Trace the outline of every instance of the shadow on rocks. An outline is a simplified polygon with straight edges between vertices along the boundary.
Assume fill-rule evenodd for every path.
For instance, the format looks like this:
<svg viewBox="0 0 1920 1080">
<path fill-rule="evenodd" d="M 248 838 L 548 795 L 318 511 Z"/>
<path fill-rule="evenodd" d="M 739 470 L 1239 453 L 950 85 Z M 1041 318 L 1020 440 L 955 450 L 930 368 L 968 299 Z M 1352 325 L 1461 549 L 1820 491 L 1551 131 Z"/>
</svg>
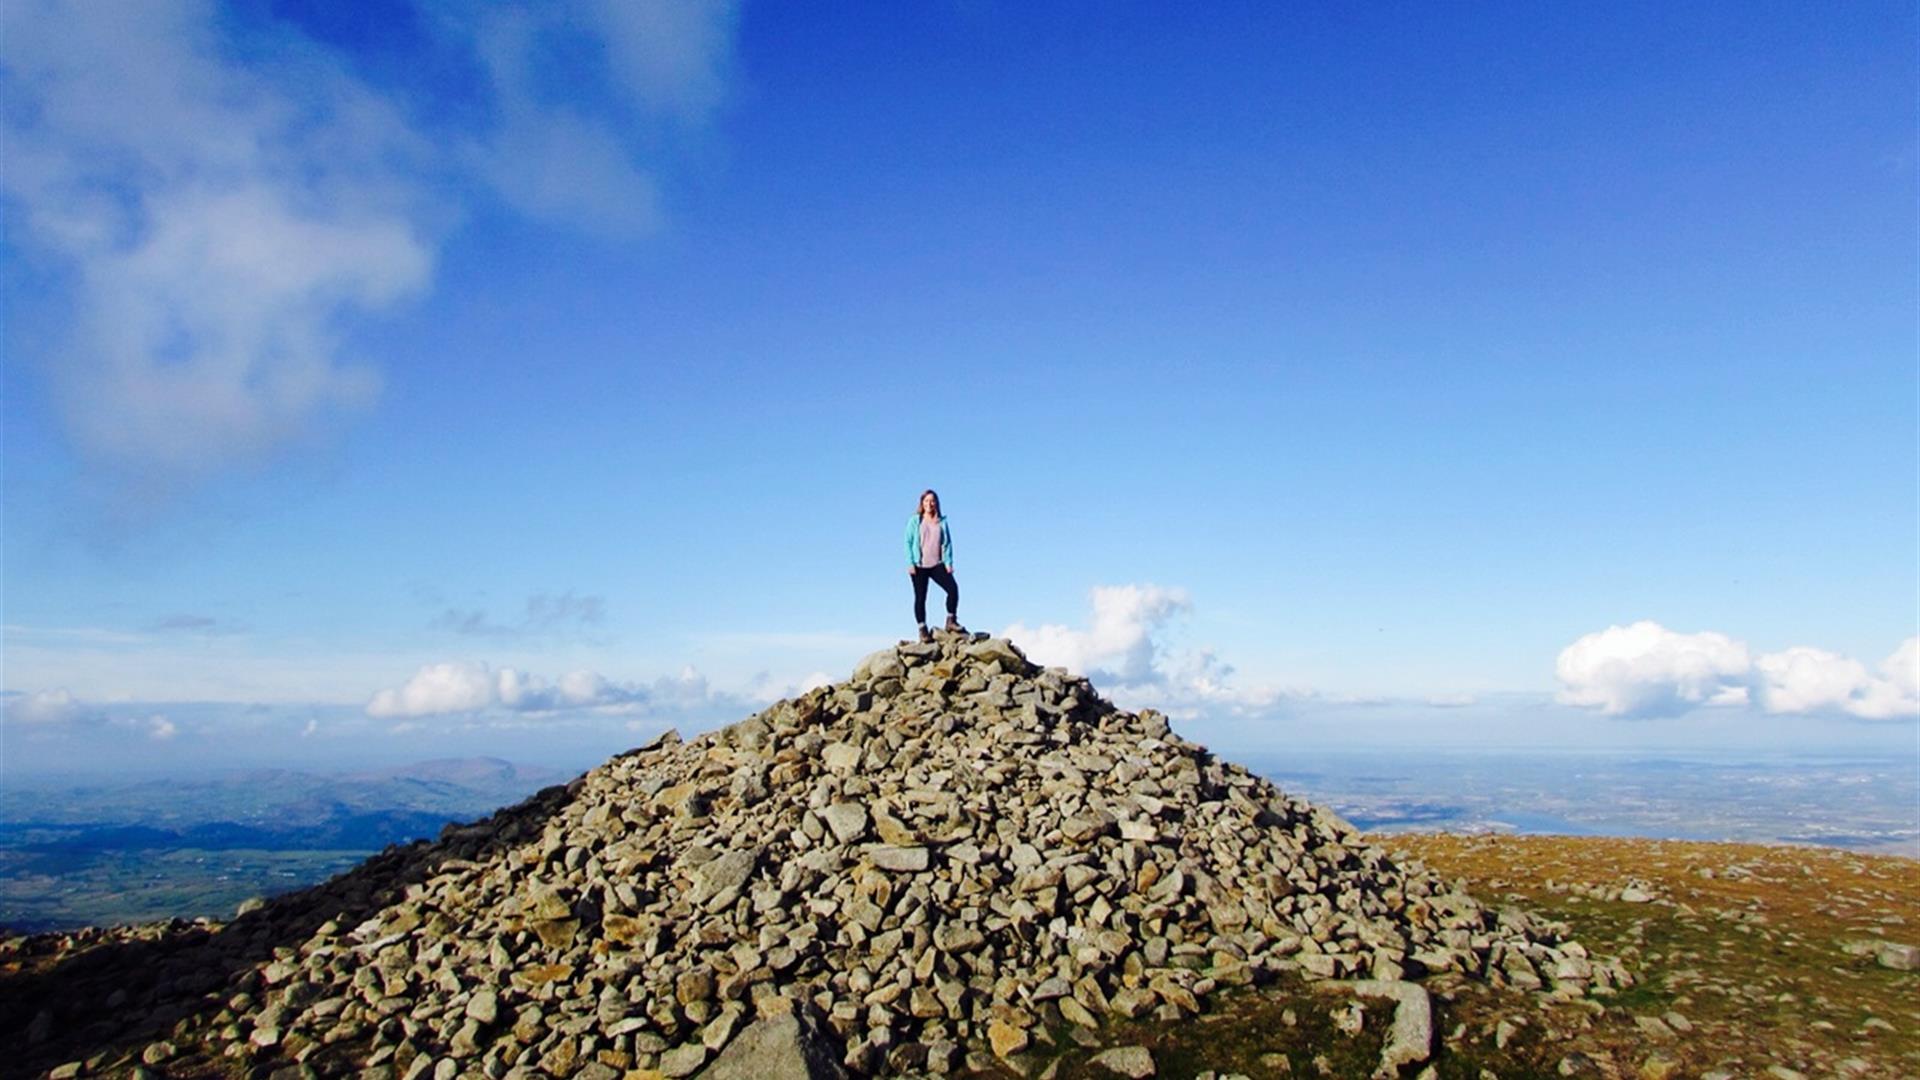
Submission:
<svg viewBox="0 0 1920 1080">
<path fill-rule="evenodd" d="M 86 1062 L 85 1075 L 139 1065 L 145 1048 L 187 1028 L 186 1020 L 216 1016 L 238 994 L 258 998 L 266 992 L 258 968 L 276 959 L 298 962 L 300 947 L 327 922 L 348 930 L 406 896 L 409 887 L 427 880 L 451 861 L 484 859 L 489 853 L 539 836 L 548 818 L 568 802 L 581 781 L 550 787 L 477 823 L 446 826 L 438 840 L 392 846 L 324 883 L 266 900 L 224 925 L 185 921 L 41 934 L 0 942 L 0 1047 L 0 1078 L 42 1076 L 65 1063 Z M 226 1071 L 182 1045 L 162 1066 L 167 1073 L 193 1075 Z"/>
</svg>

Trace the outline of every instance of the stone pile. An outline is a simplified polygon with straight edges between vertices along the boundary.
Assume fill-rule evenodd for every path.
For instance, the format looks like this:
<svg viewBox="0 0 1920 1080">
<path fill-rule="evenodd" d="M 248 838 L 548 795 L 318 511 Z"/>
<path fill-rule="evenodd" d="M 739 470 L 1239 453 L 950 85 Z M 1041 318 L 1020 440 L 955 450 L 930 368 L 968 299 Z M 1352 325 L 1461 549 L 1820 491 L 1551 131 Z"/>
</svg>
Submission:
<svg viewBox="0 0 1920 1080">
<path fill-rule="evenodd" d="M 323 1074 L 370 1067 L 400 1080 L 549 1075 L 608 1080 L 642 1069 L 673 1077 L 750 1075 L 774 1067 L 748 1054 L 784 1052 L 793 1075 L 945 1073 L 1021 1056 L 1047 1027 L 1101 1028 L 1109 1016 L 1178 1020 L 1201 1011 L 1215 991 L 1283 976 L 1399 984 L 1441 971 L 1571 996 L 1626 980 L 1565 937 L 1563 927 L 1483 906 L 1418 865 L 1397 865 L 1340 820 L 1174 734 L 1161 714 L 1118 710 L 1081 678 L 1032 664 L 1007 640 L 955 634 L 874 653 L 844 683 L 811 691 L 717 732 L 684 742 L 673 732 L 483 822 L 449 829 L 436 844 L 388 852 L 355 873 L 239 919 L 271 950 L 204 987 L 151 1062 L 164 1069 L 177 1041 L 262 1066 L 302 1061 Z"/>
</svg>

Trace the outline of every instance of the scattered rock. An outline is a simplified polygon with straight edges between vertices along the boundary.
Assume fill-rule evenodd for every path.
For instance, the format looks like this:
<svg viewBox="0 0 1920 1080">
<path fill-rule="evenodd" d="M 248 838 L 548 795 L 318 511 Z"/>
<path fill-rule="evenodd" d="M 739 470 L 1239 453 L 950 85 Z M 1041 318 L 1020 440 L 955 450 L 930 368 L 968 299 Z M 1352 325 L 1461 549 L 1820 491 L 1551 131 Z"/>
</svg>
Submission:
<svg viewBox="0 0 1920 1080">
<path fill-rule="evenodd" d="M 837 1047 L 830 1034 L 795 1013 L 790 1012 L 785 1015 L 759 1020 L 740 1033 L 700 1076 L 700 1080 L 762 1080 L 768 1078 L 799 1080 L 839 1080 L 847 1075 L 839 1060 L 844 1052 Z"/>
<path fill-rule="evenodd" d="M 1360 997 L 1391 1000 L 1395 1005 L 1393 1022 L 1382 1048 L 1380 1064 L 1375 1076 L 1396 1077 L 1403 1066 L 1424 1062 L 1431 1056 L 1433 1039 L 1431 1000 L 1426 990 L 1417 984 L 1401 981 L 1373 980 L 1357 980 L 1350 982 L 1325 984 L 1322 989 L 1332 991 L 1346 991 Z"/>
<path fill-rule="evenodd" d="M 1629 976 L 1569 941 L 1564 925 L 1487 907 L 1419 864 L 1401 864 L 1331 814 L 1176 735 L 1159 713 L 1117 709 L 1080 676 L 1034 666 L 1006 640 L 948 634 L 870 655 L 850 681 L 806 692 L 720 731 L 687 740 L 672 732 L 476 824 L 448 827 L 437 841 L 394 846 L 319 887 L 265 901 L 225 943 L 206 946 L 208 981 L 177 964 L 155 991 L 111 1013 L 168 1018 L 123 1040 L 154 1067 L 175 1061 L 174 1037 L 209 1058 L 269 1077 L 312 1061 L 355 1063 L 367 1079 L 685 1077 L 954 1071 L 978 1059 L 1037 1074 L 1036 1040 L 1100 1044 L 1111 1018 L 1175 1020 L 1204 1012 L 1218 987 L 1265 983 L 1285 973 L 1350 980 L 1349 992 L 1396 1003 L 1381 1068 L 1426 1062 L 1432 1051 L 1431 1003 L 1407 975 L 1433 971 L 1561 992 L 1628 986 Z M 1093 1059 L 1124 1076 L 1153 1075 L 1145 1046 L 1106 1047 Z M 43 1009 L 25 1029 L 28 1044 L 53 1046 L 55 1015 Z"/>
<path fill-rule="evenodd" d="M 1091 1063 L 1113 1073 L 1138 1080 L 1155 1077 L 1157 1068 L 1147 1047 L 1134 1045 L 1114 1048 L 1103 1051 L 1092 1058 Z"/>
<path fill-rule="evenodd" d="M 1030 1038 L 1026 1030 L 1012 1025 L 1002 1020 L 996 1019 L 989 1023 L 987 1033 L 988 1039 L 994 1054 L 999 1058 L 1006 1059 L 1027 1049 L 1030 1044 Z"/>
<path fill-rule="evenodd" d="M 696 1041 L 679 1045 L 667 1051 L 661 1056 L 659 1068 L 664 1076 L 674 1078 L 690 1076 L 700 1070 L 707 1060 L 708 1050 L 704 1044 Z"/>
<path fill-rule="evenodd" d="M 867 849 L 868 856 L 875 866 L 884 870 L 909 873 L 915 873 L 927 870 L 929 865 L 929 853 L 925 847 L 903 847 L 888 845 L 875 845 Z"/>
<path fill-rule="evenodd" d="M 1887 942 L 1879 943 L 1875 956 L 1876 963 L 1882 967 L 1902 971 L 1911 971 L 1920 970 L 1920 946 Z"/>
<path fill-rule="evenodd" d="M 1637 1071 L 1638 1080 L 1671 1080 L 1680 1075 L 1681 1064 L 1674 1059 L 1655 1054 L 1646 1059 Z"/>
</svg>

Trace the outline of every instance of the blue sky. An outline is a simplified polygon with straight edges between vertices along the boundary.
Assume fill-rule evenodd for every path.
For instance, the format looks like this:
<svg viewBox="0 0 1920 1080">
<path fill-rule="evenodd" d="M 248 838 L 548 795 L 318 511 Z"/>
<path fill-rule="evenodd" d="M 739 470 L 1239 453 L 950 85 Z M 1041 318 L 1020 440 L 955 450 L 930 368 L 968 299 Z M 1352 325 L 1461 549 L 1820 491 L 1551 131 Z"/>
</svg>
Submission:
<svg viewBox="0 0 1920 1080">
<path fill-rule="evenodd" d="M 1198 20 L 1155 5 L 550 5 L 179 3 L 7 7 L 4 764 L 15 769 L 481 750 L 599 754 L 666 722 L 701 727 L 822 678 L 912 630 L 899 533 L 919 489 L 938 487 L 952 519 L 965 619 L 1093 676 L 1124 702 L 1167 706 L 1196 736 L 1232 749 L 1315 742 L 1870 746 L 1916 752 L 1915 24 L 1911 6 L 1322 6 L 1220 5 Z"/>
</svg>

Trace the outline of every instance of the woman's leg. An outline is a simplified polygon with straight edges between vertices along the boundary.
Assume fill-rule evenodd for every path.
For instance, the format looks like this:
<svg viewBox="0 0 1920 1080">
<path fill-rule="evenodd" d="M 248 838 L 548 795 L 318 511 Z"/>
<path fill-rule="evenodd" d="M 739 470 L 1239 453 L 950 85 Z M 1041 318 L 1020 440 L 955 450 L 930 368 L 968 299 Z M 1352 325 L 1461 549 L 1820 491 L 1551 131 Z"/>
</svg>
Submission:
<svg viewBox="0 0 1920 1080">
<path fill-rule="evenodd" d="M 941 586 L 946 595 L 946 612 L 950 619 L 957 617 L 958 593 L 957 581 L 946 567 L 944 565 L 928 569 L 926 573 Z M 921 587 L 923 593 L 925 587 L 923 583 Z"/>
<path fill-rule="evenodd" d="M 914 591 L 914 614 L 917 625 L 924 627 L 926 623 L 926 614 L 925 610 L 929 576 L 927 570 L 916 568 L 912 575 L 912 583 Z"/>
</svg>

